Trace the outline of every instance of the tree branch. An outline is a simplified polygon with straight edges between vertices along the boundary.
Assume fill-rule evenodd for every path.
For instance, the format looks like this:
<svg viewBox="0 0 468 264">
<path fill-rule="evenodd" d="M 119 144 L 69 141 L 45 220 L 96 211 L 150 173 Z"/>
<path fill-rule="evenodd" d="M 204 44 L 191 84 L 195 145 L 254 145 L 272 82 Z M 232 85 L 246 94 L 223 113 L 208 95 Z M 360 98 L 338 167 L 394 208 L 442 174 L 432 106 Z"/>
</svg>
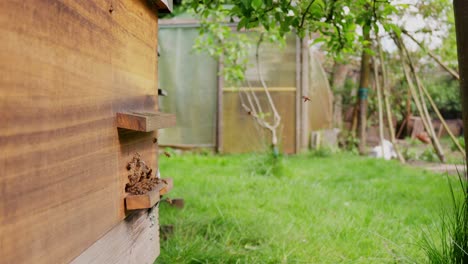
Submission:
<svg viewBox="0 0 468 264">
<path fill-rule="evenodd" d="M 305 11 L 302 16 L 300 26 L 299 24 L 299 28 L 302 28 L 304 24 L 305 20 L 305 18 L 307 14 L 308 13 L 310 8 L 315 1 L 316 0 L 312 0 L 307 7 Z"/>
<path fill-rule="evenodd" d="M 460 80 L 460 76 L 459 76 L 458 72 L 457 72 L 449 67 L 449 66 L 445 64 L 434 54 L 429 50 L 423 46 L 421 42 L 417 41 L 409 32 L 404 29 L 402 29 L 402 32 L 415 42 L 418 46 L 426 52 L 427 52 L 430 57 L 432 58 L 444 69 L 455 78 L 455 79 Z"/>
</svg>

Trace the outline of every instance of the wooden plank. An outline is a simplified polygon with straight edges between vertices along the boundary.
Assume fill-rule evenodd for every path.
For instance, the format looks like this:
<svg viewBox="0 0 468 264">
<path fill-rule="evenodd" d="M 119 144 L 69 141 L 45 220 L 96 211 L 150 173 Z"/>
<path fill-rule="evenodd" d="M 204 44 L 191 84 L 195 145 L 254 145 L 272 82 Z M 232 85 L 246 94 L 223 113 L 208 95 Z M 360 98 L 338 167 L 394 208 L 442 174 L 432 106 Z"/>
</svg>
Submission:
<svg viewBox="0 0 468 264">
<path fill-rule="evenodd" d="M 159 254 L 159 231 L 158 208 L 156 207 L 149 211 L 147 210 L 137 211 L 130 215 L 123 221 L 118 224 L 90 247 L 71 262 L 73 264 L 128 264 L 153 263 Z"/>
<path fill-rule="evenodd" d="M 127 178 L 126 165 L 135 152 L 139 152 L 149 166 L 157 170 L 157 147 L 151 142 L 157 133 L 122 132 L 115 128 L 115 116 L 117 112 L 133 109 L 148 111 L 157 111 L 157 14 L 147 6 L 146 1 L 134 0 L 41 0 L 33 1 L 8 0 L 0 2 L 0 83 L 0 167 L 2 171 L 0 182 L 0 254 L 2 263 L 68 263 L 125 218 L 124 191 Z"/>
<path fill-rule="evenodd" d="M 302 134 L 301 127 L 302 109 L 301 104 L 303 100 L 302 97 L 302 92 L 303 90 L 301 81 L 302 75 L 302 68 L 301 64 L 302 56 L 302 49 L 301 40 L 297 35 L 296 40 L 296 50 L 295 48 L 296 54 L 295 58 L 296 64 L 296 84 L 298 87 L 295 92 L 296 95 L 295 102 L 295 153 L 298 153 L 301 149 L 301 132 Z"/>
<path fill-rule="evenodd" d="M 156 186 L 153 190 L 145 194 L 141 195 L 132 195 L 130 194 L 126 196 L 125 201 L 127 210 L 135 210 L 152 208 L 159 201 L 161 196 L 168 193 L 173 187 L 173 179 L 171 178 L 162 179 L 167 183 L 161 183 Z"/>
<path fill-rule="evenodd" d="M 117 113 L 117 117 L 116 122 L 117 127 L 136 131 L 147 132 L 155 131 L 158 129 L 164 128 L 171 127 L 176 125 L 176 115 L 172 114 L 157 112 L 132 112 L 130 113 Z"/>
<path fill-rule="evenodd" d="M 302 98 L 303 95 L 314 98 L 310 93 L 309 84 L 309 60 L 310 46 L 308 42 L 309 39 L 307 37 L 302 39 L 301 48 L 301 72 L 300 97 Z M 301 133 L 300 144 L 300 149 L 296 151 L 307 150 L 309 143 L 309 135 L 310 127 L 309 112 L 312 107 L 312 102 L 304 102 L 304 100 L 300 100 L 301 124 L 300 135 Z M 317 109 L 312 109 L 315 111 Z"/>
<path fill-rule="evenodd" d="M 218 153 L 222 153 L 223 143 L 223 128 L 222 124 L 223 110 L 223 97 L 224 81 L 224 77 L 222 74 L 218 74 L 217 81 L 217 90 L 216 119 L 216 139 L 215 137 L 216 143 L 215 142 L 216 148 L 216 152 Z M 218 62 L 218 73 L 224 72 L 224 58 L 221 56 Z"/>
<path fill-rule="evenodd" d="M 134 195 L 130 194 L 125 198 L 126 208 L 127 210 L 131 210 L 146 209 L 153 207 L 160 199 L 160 191 L 164 188 L 165 188 L 167 184 L 161 183 L 160 183 L 151 191 L 145 194 L 139 195 Z"/>
</svg>

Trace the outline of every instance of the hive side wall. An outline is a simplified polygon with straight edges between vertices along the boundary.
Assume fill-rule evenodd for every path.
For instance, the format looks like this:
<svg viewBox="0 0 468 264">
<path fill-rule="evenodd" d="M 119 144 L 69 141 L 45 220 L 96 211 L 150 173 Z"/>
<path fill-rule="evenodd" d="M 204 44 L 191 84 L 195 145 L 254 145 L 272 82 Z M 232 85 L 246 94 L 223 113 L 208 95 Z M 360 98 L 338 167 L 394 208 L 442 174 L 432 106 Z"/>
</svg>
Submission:
<svg viewBox="0 0 468 264">
<path fill-rule="evenodd" d="M 118 130 L 115 125 L 116 112 L 123 111 L 157 109 L 157 17 L 155 11 L 149 8 L 144 0 L 40 0 L 34 1 L 6 0 L 0 2 L 0 166 L 0 254 L 3 263 L 67 263 L 82 253 L 100 238 L 125 219 L 124 202 L 124 188 L 126 181 L 126 164 L 137 151 L 151 168 L 157 167 L 157 148 L 152 142 L 156 134 Z"/>
</svg>

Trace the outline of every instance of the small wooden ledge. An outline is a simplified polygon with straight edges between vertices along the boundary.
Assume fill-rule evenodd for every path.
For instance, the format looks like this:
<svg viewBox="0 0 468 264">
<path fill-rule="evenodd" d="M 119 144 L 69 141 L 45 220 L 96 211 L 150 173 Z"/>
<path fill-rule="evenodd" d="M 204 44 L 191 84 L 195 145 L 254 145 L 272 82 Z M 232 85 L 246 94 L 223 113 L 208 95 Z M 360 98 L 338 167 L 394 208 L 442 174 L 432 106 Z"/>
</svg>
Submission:
<svg viewBox="0 0 468 264">
<path fill-rule="evenodd" d="M 162 179 L 167 183 L 161 183 L 156 186 L 153 190 L 145 194 L 141 195 L 134 195 L 130 194 L 125 197 L 125 205 L 127 210 L 147 209 L 151 208 L 159 201 L 161 196 L 169 192 L 173 187 L 173 179 L 171 178 Z"/>
<path fill-rule="evenodd" d="M 172 127 L 176 125 L 176 116 L 173 114 L 164 113 L 160 112 L 130 112 L 126 113 L 117 113 L 117 127 L 136 131 L 147 132 L 155 131 L 155 130 L 163 128 Z"/>
</svg>

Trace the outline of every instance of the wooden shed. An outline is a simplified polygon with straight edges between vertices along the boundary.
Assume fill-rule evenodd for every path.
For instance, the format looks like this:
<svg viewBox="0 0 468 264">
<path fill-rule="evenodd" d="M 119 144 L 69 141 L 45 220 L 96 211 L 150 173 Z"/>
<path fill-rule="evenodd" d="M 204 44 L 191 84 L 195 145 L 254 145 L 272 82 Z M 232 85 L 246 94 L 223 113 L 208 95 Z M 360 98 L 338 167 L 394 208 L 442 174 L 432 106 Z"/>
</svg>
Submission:
<svg viewBox="0 0 468 264">
<path fill-rule="evenodd" d="M 157 65 L 158 12 L 171 10 L 171 0 L 1 0 L 0 5 L 0 236 L 0 263 L 153 263 L 159 254 L 159 232 L 157 203 L 161 195 L 170 188 L 171 182 L 158 180 L 152 191 L 144 195 L 130 195 L 126 192 L 130 173 L 136 161 L 147 166 L 145 177 L 155 179 L 158 169 L 157 129 L 175 124 L 174 116 L 158 112 Z"/>
</svg>

